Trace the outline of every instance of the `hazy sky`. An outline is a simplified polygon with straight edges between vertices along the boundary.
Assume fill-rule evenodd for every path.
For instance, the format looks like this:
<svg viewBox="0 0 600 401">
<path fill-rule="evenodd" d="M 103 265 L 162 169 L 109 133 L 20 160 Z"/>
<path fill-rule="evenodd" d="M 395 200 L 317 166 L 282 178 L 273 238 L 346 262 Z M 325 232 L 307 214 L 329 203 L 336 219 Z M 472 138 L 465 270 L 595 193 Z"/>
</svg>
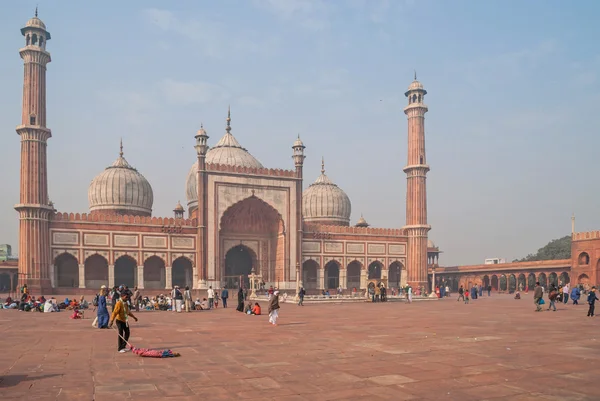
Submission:
<svg viewBox="0 0 600 401">
<path fill-rule="evenodd" d="M 18 218 L 12 206 L 19 201 L 19 138 L 14 129 L 20 122 L 23 67 L 17 50 L 25 43 L 20 31 L 39 2 L 39 14 L 53 36 L 47 47 L 53 59 L 48 68 L 48 125 L 54 133 L 48 144 L 49 194 L 59 211 L 86 212 L 88 183 L 118 156 L 119 138 L 123 137 L 126 159 L 147 178 L 154 188 L 154 216 L 170 216 L 177 201 L 185 202 L 185 177 L 195 159 L 194 136 L 202 121 L 214 145 L 224 133 L 227 104 L 232 104 L 232 133 L 264 166 L 293 169 L 291 145 L 299 132 L 306 146 L 305 187 L 318 177 L 322 155 L 330 178 L 347 192 L 352 202 L 352 223 L 362 214 L 375 227 L 402 227 L 405 221 L 407 124 L 403 109 L 406 103 L 403 93 L 412 80 L 414 68 L 427 91 L 426 140 L 430 172 L 427 180 L 430 237 L 444 252 L 439 262 L 444 265 L 482 263 L 486 257 L 517 258 L 535 251 L 550 240 L 570 233 L 570 213 L 577 214 L 577 231 L 600 229 L 597 181 L 600 115 L 600 52 L 598 48 L 600 3 L 596 1 L 428 1 L 326 0 L 115 1 L 6 1 L 0 15 L 0 125 L 3 137 L 0 156 L 3 179 L 0 203 L 0 243 L 18 243 Z"/>
</svg>

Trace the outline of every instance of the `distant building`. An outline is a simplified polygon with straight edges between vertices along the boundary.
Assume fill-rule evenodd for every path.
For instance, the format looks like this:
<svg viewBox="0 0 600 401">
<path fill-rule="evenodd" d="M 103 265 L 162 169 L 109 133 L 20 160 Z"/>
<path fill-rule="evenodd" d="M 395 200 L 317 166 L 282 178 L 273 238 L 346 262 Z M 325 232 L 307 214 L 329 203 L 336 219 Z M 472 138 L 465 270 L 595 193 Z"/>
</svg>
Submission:
<svg viewBox="0 0 600 401">
<path fill-rule="evenodd" d="M 11 245 L 7 244 L 0 244 L 0 261 L 16 260 L 17 258 L 16 257 L 12 255 L 12 249 Z"/>
<path fill-rule="evenodd" d="M 489 259 L 485 259 L 484 264 L 499 264 L 506 263 L 506 260 L 502 258 L 487 258 Z"/>
</svg>

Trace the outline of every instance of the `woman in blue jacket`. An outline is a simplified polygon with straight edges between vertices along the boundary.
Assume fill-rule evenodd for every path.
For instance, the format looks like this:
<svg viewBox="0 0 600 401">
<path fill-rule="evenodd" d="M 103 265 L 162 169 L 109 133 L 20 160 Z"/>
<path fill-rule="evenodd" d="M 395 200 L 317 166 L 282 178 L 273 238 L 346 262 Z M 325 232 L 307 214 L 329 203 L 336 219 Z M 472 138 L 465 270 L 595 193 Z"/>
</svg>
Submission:
<svg viewBox="0 0 600 401">
<path fill-rule="evenodd" d="M 107 289 L 104 284 L 101 288 L 98 300 L 97 312 L 98 324 L 98 328 L 103 329 L 107 329 L 109 320 L 109 313 L 107 307 L 107 303 L 106 299 L 107 295 Z"/>
<path fill-rule="evenodd" d="M 579 288 L 576 284 L 571 291 L 571 298 L 573 301 L 573 305 L 578 305 L 578 301 L 580 297 L 581 293 Z"/>
</svg>

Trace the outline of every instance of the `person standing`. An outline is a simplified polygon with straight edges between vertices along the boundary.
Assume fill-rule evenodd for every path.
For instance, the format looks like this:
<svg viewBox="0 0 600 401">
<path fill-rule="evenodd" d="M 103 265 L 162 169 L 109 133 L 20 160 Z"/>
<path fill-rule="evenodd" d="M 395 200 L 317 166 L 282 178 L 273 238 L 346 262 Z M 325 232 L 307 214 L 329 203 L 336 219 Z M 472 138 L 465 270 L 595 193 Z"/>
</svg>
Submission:
<svg viewBox="0 0 600 401">
<path fill-rule="evenodd" d="M 209 288 L 207 292 L 207 295 L 209 303 L 209 309 L 213 309 L 214 305 L 214 298 L 215 294 L 213 288 L 212 290 L 212 286 L 209 286 Z"/>
<path fill-rule="evenodd" d="M 127 302 L 129 299 L 129 294 L 124 293 L 116 303 L 112 313 L 108 327 L 112 327 L 114 322 L 116 321 L 119 335 L 118 340 L 118 352 L 123 353 L 127 352 L 127 342 L 130 336 L 130 330 L 128 321 L 128 317 L 132 317 L 137 323 L 138 319 L 131 312 Z"/>
<path fill-rule="evenodd" d="M 563 287 L 563 300 L 562 300 L 564 304 L 567 304 L 568 302 L 569 297 L 570 293 L 570 288 L 569 283 L 565 283 L 565 284 Z"/>
<path fill-rule="evenodd" d="M 137 286 L 135 287 L 134 288 L 133 297 L 132 301 L 135 306 L 136 313 L 137 312 L 139 312 L 139 306 L 141 299 L 141 294 Z"/>
<path fill-rule="evenodd" d="M 191 294 L 189 287 L 190 286 L 186 286 L 185 289 L 184 294 L 185 308 L 186 312 L 191 312 L 191 303 L 192 299 Z"/>
<path fill-rule="evenodd" d="M 490 285 L 488 285 L 487 288 L 488 297 L 492 295 L 491 294 L 492 286 Z"/>
<path fill-rule="evenodd" d="M 303 302 L 305 294 L 305 291 L 303 287 L 300 287 L 298 295 L 299 300 L 298 305 L 299 306 L 303 306 Z"/>
<path fill-rule="evenodd" d="M 273 295 L 270 300 L 269 303 L 268 309 L 269 317 L 269 322 L 275 326 L 277 326 L 278 312 L 280 308 L 279 301 L 279 291 L 274 291 Z"/>
<path fill-rule="evenodd" d="M 221 293 L 221 297 L 223 304 L 223 308 L 227 308 L 227 307 L 228 291 L 227 287 L 224 287 Z"/>
<path fill-rule="evenodd" d="M 407 291 L 407 298 L 409 303 L 412 303 L 412 287 L 410 286 L 408 286 Z"/>
<path fill-rule="evenodd" d="M 175 291 L 174 289 L 175 295 L 173 300 L 175 307 L 175 309 L 177 313 L 181 313 L 182 309 L 183 299 L 183 295 L 180 290 L 179 286 L 175 286 Z"/>
<path fill-rule="evenodd" d="M 549 311 L 552 307 L 554 311 L 558 310 L 556 308 L 555 302 L 558 296 L 558 292 L 554 284 L 551 284 L 549 293 L 548 297 L 550 302 L 547 310 Z"/>
<path fill-rule="evenodd" d="M 99 329 L 108 329 L 109 315 L 107 307 L 107 287 L 104 285 L 102 285 L 98 297 L 98 302 L 96 313 L 97 311 L 97 325 Z"/>
<path fill-rule="evenodd" d="M 536 312 L 542 311 L 542 308 L 540 302 L 542 300 L 543 296 L 543 290 L 539 282 L 536 282 L 534 292 L 534 302 L 536 306 Z"/>
<path fill-rule="evenodd" d="M 574 305 L 578 305 L 578 301 L 580 297 L 581 293 L 579 287 L 576 285 L 575 284 L 571 291 L 571 298 L 573 302 L 571 303 Z"/>
<path fill-rule="evenodd" d="M 595 301 L 599 299 L 598 298 L 596 294 L 596 288 L 597 287 L 593 286 L 590 291 L 588 295 L 587 301 L 589 305 L 589 308 L 587 316 L 589 317 L 593 317 L 594 316 L 595 306 Z"/>
</svg>

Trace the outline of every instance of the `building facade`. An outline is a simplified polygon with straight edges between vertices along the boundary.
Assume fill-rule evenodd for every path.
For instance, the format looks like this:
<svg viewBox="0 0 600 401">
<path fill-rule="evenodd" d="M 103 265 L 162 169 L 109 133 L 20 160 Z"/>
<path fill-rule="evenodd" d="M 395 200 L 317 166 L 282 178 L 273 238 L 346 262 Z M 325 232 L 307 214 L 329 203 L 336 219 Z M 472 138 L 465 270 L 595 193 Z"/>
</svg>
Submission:
<svg viewBox="0 0 600 401">
<path fill-rule="evenodd" d="M 117 159 L 94 178 L 88 189 L 89 209 L 87 213 L 57 212 L 48 195 L 46 151 L 51 132 L 46 126 L 46 66 L 51 59 L 45 43 L 52 37 L 36 14 L 22 30 L 26 45 L 20 51 L 25 70 L 22 122 L 16 131 L 21 137 L 21 175 L 20 202 L 15 207 L 19 214 L 19 283 L 25 283 L 37 293 L 95 290 L 101 285 L 125 285 L 147 289 L 165 289 L 177 285 L 200 289 L 239 286 L 253 273 L 260 275 L 265 283 L 284 289 L 296 289 L 300 284 L 311 290 L 339 288 L 365 288 L 369 280 L 386 279 L 393 286 L 405 285 L 422 286 L 427 284 L 428 234 L 425 181 L 429 169 L 425 156 L 424 114 L 427 110 L 423 85 L 415 79 L 407 91 L 408 142 L 406 226 L 399 228 L 371 228 L 362 216 L 355 226 L 350 225 L 351 202 L 346 193 L 326 175 L 324 163 L 319 177 L 303 191 L 305 147 L 298 136 L 292 147 L 293 169 L 267 169 L 239 143 L 232 133 L 231 112 L 227 116 L 224 135 L 211 147 L 207 131 L 201 126 L 195 137 L 196 158 L 185 179 L 187 207 L 177 203 L 172 217 L 152 216 L 154 193 L 149 181 L 126 160 L 122 142 Z"/>
</svg>

